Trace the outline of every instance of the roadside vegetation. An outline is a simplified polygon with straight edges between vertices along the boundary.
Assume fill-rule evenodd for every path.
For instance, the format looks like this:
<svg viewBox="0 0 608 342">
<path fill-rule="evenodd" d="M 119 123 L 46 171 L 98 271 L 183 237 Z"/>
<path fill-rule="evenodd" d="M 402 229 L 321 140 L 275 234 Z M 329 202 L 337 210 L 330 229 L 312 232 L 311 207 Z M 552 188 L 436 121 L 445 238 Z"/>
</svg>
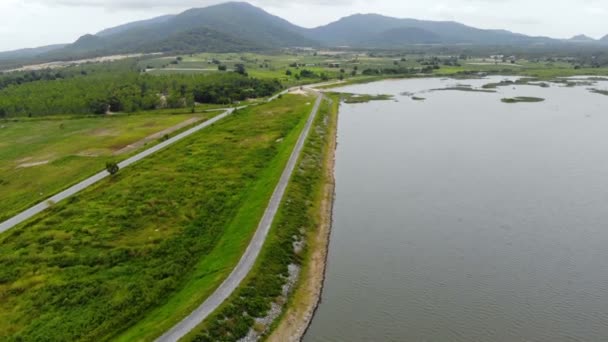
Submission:
<svg viewBox="0 0 608 342">
<path fill-rule="evenodd" d="M 57 204 L 34 219 L 0 236 L 0 339 L 10 341 L 56 340 L 60 341 L 124 339 L 129 341 L 154 339 L 186 315 L 219 285 L 236 264 L 255 229 L 311 108 L 310 98 L 288 95 L 272 103 L 241 110 L 216 124 L 133 166 L 118 173 L 65 202 Z"/>
<path fill-rule="evenodd" d="M 320 221 L 328 219 L 320 204 L 325 196 L 324 190 L 327 183 L 331 181 L 328 176 L 326 159 L 335 127 L 337 104 L 337 96 L 334 102 L 324 101 L 313 126 L 300 159 L 263 250 L 252 272 L 230 298 L 210 317 L 183 340 L 186 341 L 236 341 L 250 334 L 254 336 L 267 336 L 276 326 L 281 311 L 289 306 L 290 296 L 300 282 L 296 275 L 307 266 L 315 237 L 319 230 Z"/>
</svg>

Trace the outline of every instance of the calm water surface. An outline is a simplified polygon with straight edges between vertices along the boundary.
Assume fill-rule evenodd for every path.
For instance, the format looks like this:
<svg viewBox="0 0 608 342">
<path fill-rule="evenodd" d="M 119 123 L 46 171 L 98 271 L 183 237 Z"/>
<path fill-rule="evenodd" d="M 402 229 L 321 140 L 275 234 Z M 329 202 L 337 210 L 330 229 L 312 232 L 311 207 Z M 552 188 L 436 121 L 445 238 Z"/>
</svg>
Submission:
<svg viewBox="0 0 608 342">
<path fill-rule="evenodd" d="M 341 106 L 336 167 L 336 200 L 326 282 L 322 303 L 304 341 L 608 341 L 608 96 L 590 93 L 587 86 L 567 88 L 553 83 L 549 89 L 535 86 L 502 87 L 495 94 L 454 91 L 426 91 L 464 83 L 477 87 L 503 77 L 481 80 L 449 80 L 431 79 L 388 81 L 342 88 L 346 92 L 395 94 L 396 100 Z M 503 104 L 501 97 L 534 96 L 546 98 L 544 103 Z M 427 100 L 420 102 L 399 93 L 413 93 Z M 608 90 L 608 82 L 598 82 L 594 87 Z"/>
</svg>

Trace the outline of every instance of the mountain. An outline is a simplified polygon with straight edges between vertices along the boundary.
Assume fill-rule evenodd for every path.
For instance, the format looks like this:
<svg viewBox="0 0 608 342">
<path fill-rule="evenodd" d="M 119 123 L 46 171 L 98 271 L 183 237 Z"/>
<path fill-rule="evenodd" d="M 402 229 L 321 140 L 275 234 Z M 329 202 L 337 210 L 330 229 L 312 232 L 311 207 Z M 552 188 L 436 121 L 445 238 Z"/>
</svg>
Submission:
<svg viewBox="0 0 608 342">
<path fill-rule="evenodd" d="M 590 37 L 583 34 L 579 35 L 576 35 L 569 39 L 569 41 L 574 42 L 593 42 L 597 41 L 595 39 Z"/>
<path fill-rule="evenodd" d="M 607 35 L 603 37 L 599 40 L 599 41 L 603 43 L 608 43 L 608 35 Z"/>
<path fill-rule="evenodd" d="M 194 8 L 176 15 L 168 15 L 130 23 L 106 29 L 95 34 L 84 35 L 72 44 L 55 46 L 44 49 L 23 50 L 19 53 L 8 54 L 20 60 L 35 57 L 39 60 L 75 59 L 125 53 L 163 52 L 172 53 L 258 51 L 289 47 L 348 46 L 366 48 L 401 48 L 408 45 L 423 44 L 478 45 L 496 46 L 501 45 L 521 46 L 551 44 L 571 44 L 592 39 L 582 35 L 574 37 L 570 40 L 561 40 L 542 37 L 533 37 L 504 30 L 479 29 L 451 21 L 431 21 L 412 19 L 401 19 L 375 14 L 355 14 L 326 25 L 311 29 L 297 26 L 279 17 L 269 14 L 262 9 L 243 2 L 230 2 L 203 8 Z M 608 36 L 602 40 L 608 43 Z M 6 55 L 0 54 L 0 60 Z"/>
<path fill-rule="evenodd" d="M 36 48 L 29 48 L 10 51 L 0 52 L 0 60 L 11 60 L 32 58 L 36 57 L 40 55 L 45 54 L 54 50 L 60 49 L 66 46 L 68 44 L 58 44 L 54 45 L 50 45 Z"/>
<path fill-rule="evenodd" d="M 166 15 L 146 20 L 138 21 L 129 23 L 111 28 L 106 29 L 101 31 L 95 35 L 101 37 L 106 37 L 112 35 L 121 33 L 126 31 L 130 29 L 149 26 L 166 22 L 175 17 L 175 15 Z"/>
<path fill-rule="evenodd" d="M 355 42 L 351 45 L 382 48 L 401 47 L 414 44 L 436 44 L 441 42 L 442 38 L 438 35 L 432 32 L 423 29 L 410 27 L 401 27 L 397 28 L 391 29 L 372 35 L 370 39 L 362 39 Z"/>
<path fill-rule="evenodd" d="M 295 46 L 314 46 L 319 44 L 301 35 L 301 28 L 247 3 L 229 2 L 220 5 L 191 9 L 177 15 L 170 15 L 127 24 L 104 30 L 95 35 L 86 35 L 78 39 L 75 43 L 53 52 L 47 56 L 54 58 L 66 57 L 73 58 L 91 57 L 102 54 L 109 54 L 143 52 L 211 52 L 246 51 Z"/>
<path fill-rule="evenodd" d="M 414 29 L 421 30 L 427 35 L 433 33 L 436 43 L 457 44 L 479 44 L 486 45 L 491 44 L 495 45 L 508 44 L 526 44 L 548 42 L 552 39 L 541 37 L 532 37 L 503 30 L 487 30 L 474 28 L 453 21 L 428 21 L 412 19 L 400 19 L 374 14 L 358 14 L 343 18 L 333 23 L 313 29 L 308 32 L 308 37 L 322 42 L 327 45 L 349 45 L 356 46 L 363 42 L 367 42 L 377 39 L 383 39 L 383 32 L 387 33 L 387 42 L 377 41 L 377 44 L 385 45 L 395 38 L 394 32 L 390 34 L 392 30 Z"/>
</svg>

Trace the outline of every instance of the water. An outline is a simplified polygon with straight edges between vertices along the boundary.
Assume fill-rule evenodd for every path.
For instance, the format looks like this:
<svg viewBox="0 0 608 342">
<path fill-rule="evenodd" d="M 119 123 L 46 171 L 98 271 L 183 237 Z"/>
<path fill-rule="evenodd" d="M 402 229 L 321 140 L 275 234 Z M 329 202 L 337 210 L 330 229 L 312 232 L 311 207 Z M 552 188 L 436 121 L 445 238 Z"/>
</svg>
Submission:
<svg viewBox="0 0 608 342">
<path fill-rule="evenodd" d="M 326 282 L 321 304 L 304 341 L 608 341 L 608 96 L 590 93 L 587 86 L 568 88 L 553 84 L 548 89 L 535 86 L 502 87 L 496 94 L 455 91 L 424 92 L 464 82 L 477 87 L 501 78 L 462 81 L 431 79 L 388 81 L 342 88 L 345 92 L 394 94 L 398 100 L 341 106 L 336 167 L 336 200 Z M 532 96 L 547 98 L 543 103 L 504 104 L 501 97 Z M 409 91 L 427 100 L 420 102 L 398 94 Z M 594 87 L 608 90 L 608 82 L 598 82 Z"/>
</svg>

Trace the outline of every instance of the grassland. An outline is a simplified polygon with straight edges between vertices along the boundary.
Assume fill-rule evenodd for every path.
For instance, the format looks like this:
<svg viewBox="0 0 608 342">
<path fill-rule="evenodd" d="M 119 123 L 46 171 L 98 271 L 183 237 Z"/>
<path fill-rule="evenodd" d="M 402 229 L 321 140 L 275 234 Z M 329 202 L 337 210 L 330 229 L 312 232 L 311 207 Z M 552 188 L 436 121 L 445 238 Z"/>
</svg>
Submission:
<svg viewBox="0 0 608 342">
<path fill-rule="evenodd" d="M 103 169 L 106 161 L 125 159 L 138 150 L 120 151 L 125 147 L 158 132 L 185 122 L 199 122 L 217 115 L 217 112 L 201 112 L 193 114 L 172 114 L 181 112 L 175 110 L 162 110 L 138 114 L 89 117 L 59 117 L 36 119 L 24 119 L 0 121 L 0 199 L 0 221 L 7 219 L 18 212 Z M 157 141 L 146 141 L 148 147 Z"/>
<path fill-rule="evenodd" d="M 319 112 L 285 196 L 263 249 L 252 272 L 230 298 L 211 316 L 196 329 L 182 340 L 187 341 L 236 341 L 246 335 L 253 327 L 263 335 L 268 334 L 275 325 L 263 325 L 255 324 L 255 318 L 265 317 L 273 302 L 281 304 L 287 298 L 282 298 L 282 286 L 287 283 L 289 265 L 296 265 L 305 267 L 311 252 L 310 246 L 315 246 L 312 241 L 320 228 L 320 222 L 328 217 L 321 217 L 328 213 L 320 208 L 325 195 L 325 187 L 331 180 L 331 172 L 327 172 L 327 157 L 336 125 L 336 102 L 332 104 L 325 102 Z M 294 249 L 294 243 L 305 241 L 303 250 Z"/>
<path fill-rule="evenodd" d="M 219 285 L 236 264 L 254 231 L 311 108 L 311 99 L 290 94 L 272 103 L 241 110 L 204 131 L 200 132 L 104 181 L 66 202 L 57 205 L 35 219 L 0 236 L 0 340 L 17 341 L 51 340 L 55 341 L 104 340 L 113 339 L 133 341 L 153 339 L 188 313 Z"/>
<path fill-rule="evenodd" d="M 608 75 L 608 68 L 593 68 L 589 67 L 575 68 L 571 63 L 559 62 L 533 61 L 519 58 L 512 63 L 504 63 L 481 57 L 472 57 L 458 60 L 458 65 L 444 65 L 442 62 L 453 58 L 449 56 L 434 56 L 426 54 L 414 54 L 394 52 L 384 54 L 376 52 L 356 51 L 319 51 L 314 53 L 285 53 L 273 54 L 231 53 L 217 54 L 207 53 L 178 56 L 183 59 L 174 64 L 175 57 L 163 57 L 145 60 L 138 63 L 141 68 L 151 67 L 152 72 L 159 72 L 163 69 L 170 71 L 175 71 L 180 69 L 194 73 L 201 72 L 217 72 L 217 65 L 212 62 L 215 61 L 227 66 L 228 70 L 234 69 L 236 64 L 244 64 L 252 76 L 259 77 L 278 78 L 285 82 L 291 79 L 284 74 L 287 69 L 294 70 L 293 63 L 297 64 L 299 68 L 305 68 L 319 73 L 324 72 L 335 77 L 341 69 L 345 69 L 347 76 L 354 70 L 358 71 L 359 76 L 364 69 L 383 69 L 399 67 L 404 68 L 418 68 L 435 59 L 440 67 L 432 72 L 443 76 L 467 71 L 497 73 L 506 72 L 513 74 L 527 74 L 534 77 L 549 78 L 560 76 L 591 75 Z"/>
</svg>

